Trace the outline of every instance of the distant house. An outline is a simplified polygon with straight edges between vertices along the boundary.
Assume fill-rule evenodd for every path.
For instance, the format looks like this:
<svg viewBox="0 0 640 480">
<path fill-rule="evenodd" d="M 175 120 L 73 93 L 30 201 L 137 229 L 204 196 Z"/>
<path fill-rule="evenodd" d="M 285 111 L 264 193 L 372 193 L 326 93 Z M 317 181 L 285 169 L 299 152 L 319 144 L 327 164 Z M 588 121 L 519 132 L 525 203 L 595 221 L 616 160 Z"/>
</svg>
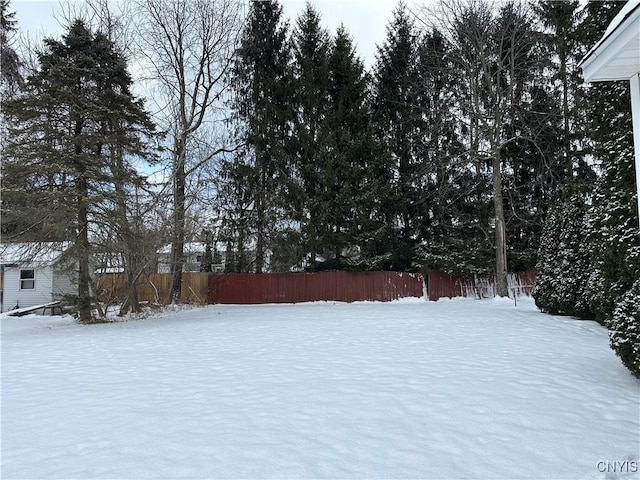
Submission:
<svg viewBox="0 0 640 480">
<path fill-rule="evenodd" d="M 190 242 L 184 244 L 184 259 L 183 272 L 198 272 L 202 271 L 202 267 L 205 260 L 206 246 L 205 242 Z M 158 251 L 158 273 L 169 273 L 171 264 L 171 245 L 167 245 Z M 226 252 L 212 247 L 212 272 L 223 272 L 225 268 Z"/>
<path fill-rule="evenodd" d="M 44 304 L 59 300 L 66 295 L 77 295 L 77 287 L 74 283 L 72 271 L 66 269 L 62 254 L 68 249 L 68 244 L 64 243 L 39 242 L 41 243 L 32 243 L 0 244 L 0 312 Z"/>
</svg>

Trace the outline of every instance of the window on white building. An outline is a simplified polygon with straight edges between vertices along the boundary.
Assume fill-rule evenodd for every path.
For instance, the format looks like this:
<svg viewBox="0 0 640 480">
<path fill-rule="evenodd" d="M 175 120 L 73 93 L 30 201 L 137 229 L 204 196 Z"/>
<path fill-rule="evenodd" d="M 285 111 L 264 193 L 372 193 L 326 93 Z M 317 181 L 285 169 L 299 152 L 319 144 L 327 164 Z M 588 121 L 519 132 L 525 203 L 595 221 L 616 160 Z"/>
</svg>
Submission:
<svg viewBox="0 0 640 480">
<path fill-rule="evenodd" d="M 32 268 L 27 270 L 20 270 L 20 290 L 32 289 L 36 288 L 35 287 L 35 272 Z"/>
</svg>

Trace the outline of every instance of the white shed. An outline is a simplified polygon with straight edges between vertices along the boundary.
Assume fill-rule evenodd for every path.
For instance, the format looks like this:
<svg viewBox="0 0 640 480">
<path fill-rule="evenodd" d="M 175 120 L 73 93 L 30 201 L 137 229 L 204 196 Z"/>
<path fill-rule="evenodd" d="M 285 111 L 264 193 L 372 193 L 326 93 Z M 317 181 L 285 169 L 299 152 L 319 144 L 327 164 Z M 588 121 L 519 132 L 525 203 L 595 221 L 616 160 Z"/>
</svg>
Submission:
<svg viewBox="0 0 640 480">
<path fill-rule="evenodd" d="M 0 244 L 0 312 L 40 305 L 60 300 L 64 295 L 77 295 L 78 290 L 73 280 L 73 275 L 69 270 L 64 268 L 61 258 L 63 253 L 69 246 L 65 243 L 55 243 L 43 242 L 36 243 Z"/>
<path fill-rule="evenodd" d="M 632 108 L 636 177 L 638 189 L 638 205 L 640 214 L 640 0 L 629 0 L 608 27 L 600 41 L 592 48 L 581 62 L 585 82 L 596 82 L 626 80 L 630 81 Z"/>
</svg>

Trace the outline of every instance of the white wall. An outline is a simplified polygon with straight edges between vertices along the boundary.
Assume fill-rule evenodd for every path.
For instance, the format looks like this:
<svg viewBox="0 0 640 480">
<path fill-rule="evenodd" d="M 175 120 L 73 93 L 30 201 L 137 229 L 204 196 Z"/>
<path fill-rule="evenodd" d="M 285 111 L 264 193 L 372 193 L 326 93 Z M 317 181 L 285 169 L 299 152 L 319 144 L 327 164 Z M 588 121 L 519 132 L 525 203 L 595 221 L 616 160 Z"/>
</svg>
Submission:
<svg viewBox="0 0 640 480">
<path fill-rule="evenodd" d="M 53 272 L 51 266 L 43 267 L 36 267 L 29 266 L 25 267 L 5 267 L 4 276 L 4 287 L 2 311 L 7 311 L 13 309 L 18 304 L 20 308 L 23 308 L 47 303 L 52 301 Z M 35 276 L 34 289 L 20 290 L 20 269 L 35 269 Z"/>
<path fill-rule="evenodd" d="M 55 271 L 53 272 L 52 293 L 52 297 L 53 301 L 57 301 L 62 299 L 66 295 L 78 295 L 78 288 L 76 283 L 72 279 L 70 274 L 66 272 Z"/>
</svg>

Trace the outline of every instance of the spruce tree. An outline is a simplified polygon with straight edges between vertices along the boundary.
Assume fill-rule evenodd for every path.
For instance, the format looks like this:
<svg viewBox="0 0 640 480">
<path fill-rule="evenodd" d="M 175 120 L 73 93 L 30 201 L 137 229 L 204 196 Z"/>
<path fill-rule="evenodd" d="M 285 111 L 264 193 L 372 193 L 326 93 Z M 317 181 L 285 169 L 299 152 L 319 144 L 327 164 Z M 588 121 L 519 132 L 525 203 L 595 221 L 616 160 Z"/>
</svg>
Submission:
<svg viewBox="0 0 640 480">
<path fill-rule="evenodd" d="M 424 220 L 424 209 L 419 208 L 422 198 L 422 149 L 424 142 L 422 137 L 425 127 L 421 106 L 422 100 L 422 81 L 418 66 L 418 34 L 405 4 L 401 2 L 395 11 L 393 19 L 387 27 L 387 38 L 379 48 L 374 73 L 374 97 L 373 112 L 377 139 L 385 149 L 388 173 L 380 181 L 390 181 L 391 192 L 382 204 L 390 261 L 388 267 L 394 270 L 407 270 L 413 268 L 415 259 L 417 231 Z"/>
<path fill-rule="evenodd" d="M 254 270 L 258 273 L 264 272 L 266 255 L 269 248 L 269 239 L 274 237 L 277 223 L 282 216 L 284 206 L 283 197 L 287 187 L 288 169 L 288 142 L 290 138 L 291 118 L 291 95 L 290 48 L 287 38 L 288 26 L 281 21 L 282 8 L 276 0 L 252 0 L 247 21 L 236 56 L 233 72 L 234 99 L 232 105 L 234 109 L 238 139 L 246 145 L 244 152 L 236 157 L 244 165 L 229 178 L 245 182 L 250 191 L 253 222 L 250 232 L 255 238 L 255 253 Z M 241 235 L 247 234 L 247 229 L 242 228 Z M 246 241 L 246 237 L 238 242 L 239 246 Z M 236 202 L 239 207 L 247 203 Z"/>
<path fill-rule="evenodd" d="M 0 99 L 13 94 L 22 83 L 21 66 L 21 61 L 12 44 L 12 38 L 15 34 L 17 30 L 17 22 L 15 19 L 15 12 L 9 12 L 9 0 L 0 0 Z"/>
<path fill-rule="evenodd" d="M 333 259 L 333 265 L 338 268 L 355 269 L 368 269 L 371 258 L 363 247 L 377 227 L 372 219 L 377 197 L 381 194 L 377 177 L 372 176 L 371 167 L 375 162 L 377 150 L 374 140 L 370 111 L 369 85 L 370 79 L 346 29 L 342 25 L 337 31 L 332 43 L 329 58 L 329 109 L 325 124 L 328 130 L 329 151 L 324 202 L 327 213 L 325 219 L 327 223 L 326 236 L 324 240 L 325 255 Z"/>
<path fill-rule="evenodd" d="M 329 210 L 326 204 L 333 174 L 330 170 L 329 137 L 330 133 L 327 124 L 329 104 L 329 57 L 330 39 L 328 34 L 320 25 L 320 15 L 308 1 L 305 9 L 298 17 L 292 38 L 294 64 L 293 99 L 293 133 L 291 139 L 292 193 L 290 202 L 292 206 L 293 218 L 299 222 L 302 236 L 311 269 L 315 269 L 317 254 L 322 253 L 328 234 L 327 230 L 330 226 L 328 220 Z"/>
<path fill-rule="evenodd" d="M 118 201 L 113 197 L 114 185 L 127 181 L 115 175 L 131 175 L 134 171 L 131 163 L 134 157 L 148 154 L 147 138 L 153 134 L 153 125 L 141 102 L 131 94 L 132 80 L 126 69 L 126 62 L 104 34 L 91 32 L 81 20 L 72 22 L 62 40 L 46 39 L 43 50 L 38 54 L 39 68 L 27 81 L 22 94 L 4 105 L 10 132 L 2 174 L 7 181 L 3 186 L 3 194 L 15 208 L 24 198 L 35 229 L 47 224 L 60 236 L 73 242 L 73 259 L 77 264 L 79 321 L 91 323 L 90 262 L 92 231 L 97 222 L 108 222 L 109 203 Z M 14 211 L 7 214 L 22 216 L 26 211 Z M 28 199 L 38 198 L 38 205 Z"/>
<path fill-rule="evenodd" d="M 482 183 L 471 177 L 469 167 L 463 154 L 464 150 L 460 135 L 462 125 L 452 106 L 456 104 L 456 91 L 459 77 L 453 70 L 449 56 L 451 46 L 439 30 L 433 29 L 422 36 L 418 46 L 418 61 L 417 66 L 422 83 L 420 106 L 426 127 L 423 132 L 422 160 L 419 171 L 422 178 L 422 190 L 420 202 L 421 220 L 418 225 L 420 244 L 417 250 L 416 261 L 424 268 L 442 270 L 450 273 L 457 272 L 471 273 L 487 267 L 491 260 L 482 261 L 477 253 L 484 246 L 490 249 L 491 245 L 483 245 L 483 232 L 477 229 L 478 217 L 488 218 L 487 210 L 475 193 L 480 191 Z"/>
<path fill-rule="evenodd" d="M 548 49 L 547 53 L 550 57 L 553 91 L 559 102 L 558 115 L 562 121 L 556 140 L 560 147 L 560 153 L 565 169 L 561 177 L 566 187 L 567 195 L 571 194 L 574 182 L 594 181 L 594 173 L 585 160 L 589 144 L 585 113 L 585 90 L 581 70 L 577 65 L 586 52 L 586 46 L 581 24 L 585 14 L 579 0 L 561 1 L 540 0 L 536 7 L 536 12 L 544 28 L 545 45 Z"/>
</svg>

